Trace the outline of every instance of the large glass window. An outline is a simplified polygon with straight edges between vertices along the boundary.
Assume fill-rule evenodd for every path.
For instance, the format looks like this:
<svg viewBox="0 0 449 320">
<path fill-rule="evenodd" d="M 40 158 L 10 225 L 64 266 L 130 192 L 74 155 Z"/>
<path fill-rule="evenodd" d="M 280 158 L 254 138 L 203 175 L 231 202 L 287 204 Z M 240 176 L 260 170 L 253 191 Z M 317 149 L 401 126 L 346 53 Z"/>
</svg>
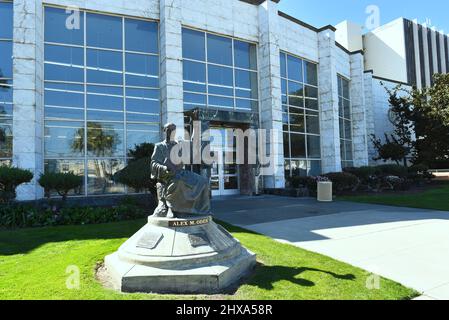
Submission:
<svg viewBox="0 0 449 320">
<path fill-rule="evenodd" d="M 184 28 L 183 33 L 183 63 L 184 109 L 188 110 L 196 108 L 209 108 L 258 112 L 258 106 L 257 48 L 255 44 Z"/>
<path fill-rule="evenodd" d="M 317 65 L 313 63 L 285 53 L 281 52 L 280 56 L 281 76 L 281 82 L 283 118 L 285 170 L 286 176 L 296 176 L 317 175 L 321 174 L 321 155 L 319 110 L 318 95 L 318 82 Z"/>
<path fill-rule="evenodd" d="M 349 87 L 349 81 L 341 76 L 339 74 L 338 79 L 339 110 L 340 143 L 341 142 L 340 146 L 342 163 L 342 168 L 353 167 L 353 150 L 352 127 L 351 104 L 350 98 Z"/>
<path fill-rule="evenodd" d="M 66 29 L 66 20 L 71 15 L 63 9 L 45 7 L 45 14 L 45 166 L 45 170 L 53 172 L 73 172 L 85 178 L 84 188 L 76 191 L 76 195 L 96 195 L 122 193 L 126 192 L 126 187 L 114 183 L 114 174 L 125 166 L 127 162 L 128 150 L 143 142 L 156 143 L 160 135 L 160 102 L 158 40 L 158 23 L 150 21 L 85 12 L 80 12 L 80 21 L 79 28 Z"/>
<path fill-rule="evenodd" d="M 0 1 L 0 78 L 0 164 L 10 164 L 12 158 L 13 130 L 12 132 L 13 120 L 13 69 L 12 64 L 13 46 L 12 42 L 13 34 L 13 4 L 9 1 Z"/>
</svg>

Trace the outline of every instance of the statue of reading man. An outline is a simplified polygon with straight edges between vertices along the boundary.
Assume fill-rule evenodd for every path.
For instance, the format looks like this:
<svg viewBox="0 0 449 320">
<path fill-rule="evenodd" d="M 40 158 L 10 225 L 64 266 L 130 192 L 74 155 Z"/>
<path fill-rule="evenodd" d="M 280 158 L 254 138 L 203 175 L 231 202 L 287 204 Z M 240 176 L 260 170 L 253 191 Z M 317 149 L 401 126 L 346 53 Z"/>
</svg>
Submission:
<svg viewBox="0 0 449 320">
<path fill-rule="evenodd" d="M 178 160 L 173 162 L 171 158 L 172 151 L 174 147 L 178 146 L 180 142 L 174 140 L 173 133 L 176 132 L 176 125 L 172 123 L 164 125 L 165 140 L 155 145 L 154 152 L 151 159 L 151 177 L 157 181 L 157 186 L 158 206 L 154 212 L 153 217 L 162 217 L 173 218 L 177 215 L 181 214 L 194 214 L 205 215 L 210 214 L 210 202 L 209 181 L 204 177 L 193 172 L 184 170 L 184 163 L 177 164 Z"/>
</svg>

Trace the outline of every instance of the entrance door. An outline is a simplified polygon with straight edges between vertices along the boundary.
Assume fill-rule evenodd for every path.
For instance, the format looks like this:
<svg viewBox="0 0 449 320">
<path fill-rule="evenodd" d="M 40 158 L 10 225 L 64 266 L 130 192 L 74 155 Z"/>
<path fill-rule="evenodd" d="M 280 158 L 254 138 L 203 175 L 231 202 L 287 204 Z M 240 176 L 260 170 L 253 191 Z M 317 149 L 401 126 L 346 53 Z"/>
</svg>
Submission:
<svg viewBox="0 0 449 320">
<path fill-rule="evenodd" d="M 236 152 L 235 139 L 233 135 L 232 129 L 221 127 L 215 127 L 210 129 L 211 147 L 211 152 L 217 155 L 218 162 L 213 162 L 211 176 L 211 183 L 212 195 L 215 196 L 239 194 L 239 178 L 238 167 L 236 164 Z"/>
</svg>

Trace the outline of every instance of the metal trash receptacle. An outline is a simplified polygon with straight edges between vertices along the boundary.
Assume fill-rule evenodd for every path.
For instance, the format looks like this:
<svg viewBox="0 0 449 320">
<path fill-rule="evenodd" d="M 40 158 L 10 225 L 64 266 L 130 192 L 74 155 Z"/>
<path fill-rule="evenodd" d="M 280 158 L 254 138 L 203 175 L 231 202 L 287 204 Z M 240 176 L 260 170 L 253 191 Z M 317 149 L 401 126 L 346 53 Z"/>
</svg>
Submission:
<svg viewBox="0 0 449 320">
<path fill-rule="evenodd" d="M 332 182 L 318 182 L 317 189 L 317 200 L 321 202 L 332 202 L 333 200 L 332 187 Z"/>
</svg>

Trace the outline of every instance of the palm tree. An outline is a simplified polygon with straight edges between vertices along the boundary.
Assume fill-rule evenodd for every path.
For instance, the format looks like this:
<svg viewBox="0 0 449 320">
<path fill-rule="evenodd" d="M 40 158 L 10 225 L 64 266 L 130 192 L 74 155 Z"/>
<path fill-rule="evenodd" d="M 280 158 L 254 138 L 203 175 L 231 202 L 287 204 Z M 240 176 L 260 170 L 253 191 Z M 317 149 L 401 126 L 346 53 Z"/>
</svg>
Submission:
<svg viewBox="0 0 449 320">
<path fill-rule="evenodd" d="M 87 151 L 89 155 L 96 157 L 112 157 L 117 146 L 121 141 L 119 135 L 115 132 L 113 127 L 96 122 L 89 122 L 87 125 Z M 84 152 L 85 144 L 85 128 L 81 128 L 76 131 L 75 136 L 78 139 L 72 139 L 72 150 L 76 152 Z M 101 177 L 106 180 L 108 178 L 112 179 L 112 171 L 110 174 L 105 162 L 102 162 L 94 161 L 96 176 Z M 108 183 L 104 183 L 102 187 L 104 193 Z M 111 166 L 119 165 L 119 163 L 112 161 Z"/>
</svg>

